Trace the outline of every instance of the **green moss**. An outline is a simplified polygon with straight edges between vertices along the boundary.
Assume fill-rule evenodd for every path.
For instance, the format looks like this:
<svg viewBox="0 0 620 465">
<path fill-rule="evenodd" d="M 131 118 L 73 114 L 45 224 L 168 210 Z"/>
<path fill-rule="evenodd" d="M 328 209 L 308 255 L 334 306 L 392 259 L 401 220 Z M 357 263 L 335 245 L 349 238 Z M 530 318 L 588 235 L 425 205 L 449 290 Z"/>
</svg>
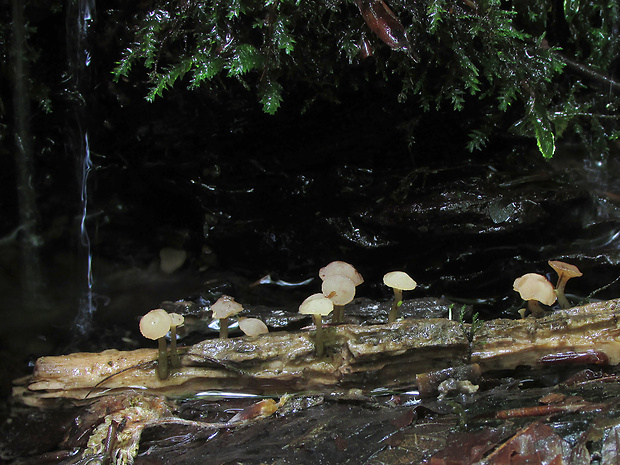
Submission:
<svg viewBox="0 0 620 465">
<path fill-rule="evenodd" d="M 178 88 L 215 92 L 235 81 L 256 95 L 256 100 L 268 114 L 276 113 L 292 93 L 305 95 L 306 102 L 300 104 L 300 111 L 318 100 L 338 101 L 338 90 L 370 88 L 383 80 L 400 103 L 428 112 L 463 113 L 462 127 L 471 134 L 465 148 L 471 151 L 483 148 L 500 130 L 535 139 L 542 156 L 552 157 L 559 139 L 578 138 L 595 153 L 604 154 L 619 133 L 617 96 L 620 86 L 612 77 L 619 58 L 620 38 L 615 29 L 620 21 L 620 4 L 598 0 L 590 2 L 538 0 L 503 1 L 393 0 L 387 2 L 406 30 L 411 49 L 406 52 L 390 49 L 367 27 L 354 0 L 234 0 L 184 1 L 150 0 L 148 9 L 136 9 L 135 15 L 117 15 L 127 22 L 123 30 L 130 32 L 111 74 L 137 85 L 147 79 L 146 99 L 155 100 Z M 44 80 L 31 89 L 44 111 L 52 111 L 50 98 L 34 89 L 45 89 Z M 374 49 L 374 57 L 363 60 L 360 54 L 362 40 Z M 43 50 L 32 45 L 29 54 L 32 65 L 38 59 L 35 53 Z M 10 37 L 7 25 L 0 28 L 0 38 Z M 5 58 L 9 56 L 7 46 L 0 46 Z M 6 96 L 0 95 L 0 113 Z M 408 130 L 415 132 L 413 123 Z"/>
</svg>

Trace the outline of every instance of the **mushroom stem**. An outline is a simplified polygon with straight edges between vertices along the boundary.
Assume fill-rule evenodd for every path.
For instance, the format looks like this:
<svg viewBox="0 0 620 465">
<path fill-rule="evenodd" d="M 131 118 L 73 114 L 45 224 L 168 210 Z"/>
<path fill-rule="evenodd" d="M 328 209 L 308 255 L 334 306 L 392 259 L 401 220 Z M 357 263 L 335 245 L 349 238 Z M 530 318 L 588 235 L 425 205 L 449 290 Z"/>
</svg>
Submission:
<svg viewBox="0 0 620 465">
<path fill-rule="evenodd" d="M 171 337 L 170 351 L 171 355 L 171 366 L 174 368 L 180 368 L 181 364 L 179 355 L 177 350 L 176 337 L 176 326 L 171 326 L 171 331 L 170 329 Z"/>
<path fill-rule="evenodd" d="M 225 318 L 221 318 L 219 321 L 220 326 L 220 330 L 219 335 L 220 339 L 224 339 L 228 338 L 228 330 L 229 318 L 227 317 Z"/>
<path fill-rule="evenodd" d="M 344 322 L 344 306 L 342 305 L 334 305 L 334 311 L 332 319 L 332 323 L 339 324 Z"/>
<path fill-rule="evenodd" d="M 567 299 L 564 292 L 565 287 L 569 277 L 564 275 L 560 275 L 557 282 L 556 287 L 556 291 L 557 299 L 559 304 L 562 309 L 567 309 L 571 307 L 570 303 Z"/>
<path fill-rule="evenodd" d="M 528 303 L 528 308 L 531 313 L 535 318 L 539 318 L 545 315 L 545 312 L 538 301 L 533 299 L 527 301 Z"/>
<path fill-rule="evenodd" d="M 159 351 L 157 371 L 159 379 L 163 380 L 167 378 L 169 374 L 168 361 L 167 346 L 166 342 L 165 337 L 158 338 L 158 345 Z"/>
<path fill-rule="evenodd" d="M 398 316 L 400 306 L 402 305 L 402 300 L 403 292 L 401 289 L 393 288 L 394 294 L 394 298 L 391 309 L 388 315 L 388 323 L 395 322 Z"/>
<path fill-rule="evenodd" d="M 557 296 L 559 304 L 562 309 L 568 309 L 572 307 L 571 303 L 569 302 L 565 296 L 563 291 L 556 291 Z"/>
<path fill-rule="evenodd" d="M 322 316 L 319 314 L 312 315 L 313 319 L 316 329 L 315 343 L 316 353 L 317 357 L 322 357 L 324 352 L 324 343 L 322 321 Z"/>
</svg>

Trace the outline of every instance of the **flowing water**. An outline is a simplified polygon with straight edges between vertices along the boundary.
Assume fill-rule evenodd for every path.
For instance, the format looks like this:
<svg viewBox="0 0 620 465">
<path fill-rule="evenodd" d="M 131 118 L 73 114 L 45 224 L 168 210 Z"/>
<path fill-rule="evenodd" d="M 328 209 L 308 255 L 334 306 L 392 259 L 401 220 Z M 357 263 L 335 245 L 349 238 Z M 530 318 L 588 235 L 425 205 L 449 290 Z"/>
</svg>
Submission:
<svg viewBox="0 0 620 465">
<path fill-rule="evenodd" d="M 77 155 L 80 161 L 81 217 L 79 229 L 80 244 L 82 249 L 80 255 L 84 260 L 85 287 L 80 298 L 77 314 L 73 323 L 73 329 L 80 337 L 88 334 L 91 328 L 93 316 L 96 310 L 96 304 L 93 289 L 92 252 L 88 228 L 89 177 L 93 166 L 91 159 L 88 130 L 85 121 L 87 99 L 83 97 L 81 105 L 76 105 L 76 123 L 79 139 Z M 88 32 L 94 20 L 95 0 L 80 0 L 78 4 L 77 27 L 75 31 L 75 36 L 76 43 L 72 73 L 77 91 L 83 96 L 88 90 L 88 69 L 91 58 L 87 43 Z M 67 37 L 68 42 L 72 37 Z"/>
<path fill-rule="evenodd" d="M 88 212 L 88 179 L 93 166 L 90 155 L 88 132 L 84 132 L 82 155 L 81 201 L 82 212 L 80 224 L 80 243 L 83 250 L 82 253 L 86 262 L 86 288 L 79 302 L 78 312 L 73 324 L 73 329 L 81 335 L 87 334 L 91 326 L 93 315 L 96 310 L 96 303 L 94 298 L 93 285 L 92 258 L 91 244 L 87 226 Z"/>
</svg>

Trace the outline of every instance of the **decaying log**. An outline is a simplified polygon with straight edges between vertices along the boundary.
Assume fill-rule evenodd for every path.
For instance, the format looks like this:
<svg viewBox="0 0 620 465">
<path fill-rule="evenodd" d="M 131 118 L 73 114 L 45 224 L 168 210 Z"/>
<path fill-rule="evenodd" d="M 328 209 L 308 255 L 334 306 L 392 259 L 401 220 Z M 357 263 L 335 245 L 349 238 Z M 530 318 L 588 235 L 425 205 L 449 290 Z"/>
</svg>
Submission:
<svg viewBox="0 0 620 465">
<path fill-rule="evenodd" d="M 262 393 L 319 389 L 332 386 L 357 387 L 392 386 L 413 383 L 416 373 L 466 362 L 469 344 L 462 325 L 446 319 L 406 320 L 392 324 L 367 326 L 345 325 L 328 328 L 324 331 L 326 356 L 316 359 L 313 332 L 285 333 L 272 333 L 253 338 L 247 337 L 207 340 L 193 346 L 181 357 L 183 366 L 164 380 L 157 379 L 155 368 L 156 350 L 143 349 L 129 352 L 111 350 L 96 354 L 72 354 L 65 356 L 43 357 L 38 360 L 28 390 L 41 398 L 62 397 L 81 399 L 128 388 L 147 389 L 155 393 L 178 394 L 218 389 L 243 389 Z"/>
<path fill-rule="evenodd" d="M 255 338 L 245 337 L 207 340 L 190 347 L 182 356 L 182 368 L 175 371 L 165 380 L 158 380 L 155 368 L 156 350 L 144 349 L 128 352 L 111 350 L 96 354 L 77 353 L 65 356 L 43 357 L 38 360 L 24 397 L 82 399 L 129 388 L 146 389 L 154 393 L 171 394 L 191 393 L 206 390 L 248 390 L 261 393 L 298 391 L 310 389 L 396 387 L 414 384 L 417 374 L 467 363 L 479 363 L 483 371 L 498 369 L 513 369 L 520 365 L 536 366 L 553 361 L 556 354 L 563 354 L 559 361 L 581 357 L 587 362 L 616 364 L 620 362 L 620 300 L 612 300 L 554 312 L 541 319 L 506 320 L 502 319 L 480 323 L 478 328 L 445 319 L 405 320 L 390 324 L 365 326 L 349 325 L 334 326 L 326 329 L 326 356 L 316 359 L 314 344 L 314 331 L 269 333 Z M 473 337 L 471 344 L 468 338 L 472 331 Z"/>
<path fill-rule="evenodd" d="M 568 363 L 573 359 L 577 363 L 588 362 L 588 357 L 571 357 L 570 354 L 591 354 L 591 363 L 607 363 L 613 365 L 620 363 L 620 300 L 611 300 L 586 305 L 565 310 L 558 310 L 541 319 L 528 318 L 517 320 L 497 319 L 483 323 L 474 335 L 471 360 L 481 365 L 483 371 L 499 369 L 513 369 L 519 366 L 540 366 L 545 363 L 544 356 L 550 363 L 558 354 L 566 354 L 557 358 Z"/>
</svg>

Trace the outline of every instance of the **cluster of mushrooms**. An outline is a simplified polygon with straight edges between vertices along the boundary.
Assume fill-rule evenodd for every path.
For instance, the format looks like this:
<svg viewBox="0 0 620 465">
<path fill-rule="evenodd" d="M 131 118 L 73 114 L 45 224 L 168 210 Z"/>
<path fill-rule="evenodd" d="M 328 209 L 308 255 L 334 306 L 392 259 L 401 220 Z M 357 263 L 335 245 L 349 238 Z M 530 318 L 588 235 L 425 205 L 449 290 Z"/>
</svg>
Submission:
<svg viewBox="0 0 620 465">
<path fill-rule="evenodd" d="M 150 311 L 141 318 L 139 326 L 141 333 L 145 338 L 158 341 L 159 349 L 157 369 L 159 379 L 166 379 L 169 375 L 167 343 L 165 337 L 170 332 L 171 341 L 170 354 L 171 364 L 173 368 L 179 368 L 181 364 L 176 344 L 176 328 L 184 324 L 184 317 L 176 313 L 169 313 L 162 309 L 155 309 Z"/>
<path fill-rule="evenodd" d="M 141 318 L 139 326 L 141 333 L 145 338 L 158 341 L 159 348 L 157 368 L 158 379 L 165 379 L 169 376 L 168 353 L 166 337 L 170 332 L 170 364 L 173 369 L 178 369 L 181 365 L 176 343 L 177 337 L 176 328 L 184 324 L 184 317 L 176 313 L 169 313 L 159 308 L 150 311 Z M 219 321 L 220 338 L 227 338 L 228 334 L 229 318 L 241 312 L 244 308 L 230 296 L 222 295 L 211 307 L 214 319 Z M 259 319 L 241 317 L 238 323 L 241 330 L 248 336 L 256 336 L 268 332 L 267 326 Z"/>
<path fill-rule="evenodd" d="M 571 307 L 570 303 L 567 299 L 564 292 L 567 281 L 571 278 L 582 276 L 582 272 L 575 266 L 561 261 L 548 261 L 549 266 L 555 270 L 558 275 L 558 280 L 555 287 L 546 277 L 536 273 L 528 273 L 518 278 L 514 281 L 513 288 L 527 303 L 527 308 L 532 315 L 537 318 L 543 316 L 545 312 L 540 304 L 551 306 L 557 301 L 562 309 L 566 309 Z M 525 309 L 521 309 L 520 314 L 525 317 Z"/>
<path fill-rule="evenodd" d="M 234 300 L 234 298 L 227 295 L 223 295 L 211 306 L 212 314 L 212 318 L 219 321 L 219 332 L 220 338 L 228 338 L 229 318 L 243 311 L 243 306 Z M 238 321 L 240 330 L 247 336 L 257 336 L 269 332 L 266 324 L 259 319 L 255 318 L 249 318 L 241 317 Z"/>
<path fill-rule="evenodd" d="M 324 342 L 322 326 L 322 318 L 333 312 L 332 323 L 337 324 L 344 322 L 344 306 L 352 301 L 355 295 L 356 287 L 364 282 L 363 277 L 351 264 L 341 261 L 334 261 L 319 270 L 319 276 L 322 281 L 321 293 L 311 295 L 303 301 L 299 308 L 299 313 L 312 315 L 316 331 L 315 342 L 317 357 L 321 357 L 324 352 Z M 402 291 L 407 290 L 413 290 L 418 285 L 409 275 L 401 271 L 395 271 L 385 274 L 383 283 L 394 290 L 394 298 L 391 310 L 388 316 L 388 323 L 396 321 L 399 308 L 402 304 Z"/>
<path fill-rule="evenodd" d="M 300 304 L 299 313 L 312 316 L 315 328 L 315 343 L 317 356 L 321 357 L 324 353 L 323 318 L 332 314 L 331 324 L 339 324 L 344 322 L 344 307 L 353 300 L 357 286 L 365 282 L 362 276 L 351 264 L 341 261 L 334 261 L 319 270 L 319 276 L 322 281 L 321 292 L 310 295 Z M 564 291 L 568 279 L 582 275 L 578 268 L 570 264 L 559 261 L 548 261 L 549 265 L 558 273 L 558 280 L 555 288 L 544 276 L 534 273 L 528 273 L 515 280 L 513 287 L 527 303 L 528 310 L 536 318 L 543 316 L 545 312 L 540 304 L 551 306 L 557 301 L 563 309 L 571 306 L 565 296 Z M 176 346 L 176 327 L 183 325 L 183 316 L 174 313 L 168 314 L 164 309 L 155 309 L 146 314 L 140 322 L 140 330 L 147 339 L 159 340 L 158 377 L 163 380 L 169 375 L 167 347 L 165 337 L 170 332 L 171 343 L 170 356 L 172 368 L 181 366 Z M 393 289 L 394 296 L 387 323 L 395 322 L 403 301 L 403 291 L 414 290 L 418 284 L 406 273 L 401 271 L 391 271 L 384 275 L 383 281 L 385 285 Z M 223 294 L 211 307 L 213 320 L 218 320 L 220 338 L 227 338 L 230 319 L 244 310 L 243 306 L 231 297 Z M 239 328 L 246 336 L 258 336 L 268 332 L 267 326 L 260 319 L 240 317 L 238 321 Z M 519 312 L 525 317 L 525 308 Z"/>
</svg>

